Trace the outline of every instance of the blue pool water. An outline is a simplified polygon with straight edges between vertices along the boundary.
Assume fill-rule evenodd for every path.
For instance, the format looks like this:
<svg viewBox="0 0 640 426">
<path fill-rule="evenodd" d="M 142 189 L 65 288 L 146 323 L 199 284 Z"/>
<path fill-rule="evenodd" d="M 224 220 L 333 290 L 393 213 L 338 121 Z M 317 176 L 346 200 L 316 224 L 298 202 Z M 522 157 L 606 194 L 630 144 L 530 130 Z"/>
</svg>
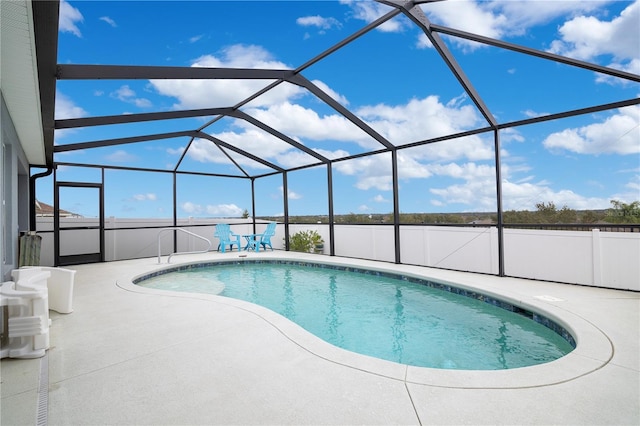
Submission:
<svg viewBox="0 0 640 426">
<path fill-rule="evenodd" d="M 568 333 L 545 318 L 481 295 L 420 280 L 383 274 L 357 272 L 341 269 L 284 262 L 261 262 L 239 261 L 231 264 L 192 265 L 188 268 L 141 279 L 136 284 L 150 288 L 179 291 L 217 294 L 224 288 L 220 295 L 252 302 L 275 311 L 328 342 L 351 351 L 413 366 L 452 369 L 497 370 L 541 364 L 557 359 L 572 351 L 575 344 Z M 448 291 L 433 287 L 445 287 Z"/>
</svg>

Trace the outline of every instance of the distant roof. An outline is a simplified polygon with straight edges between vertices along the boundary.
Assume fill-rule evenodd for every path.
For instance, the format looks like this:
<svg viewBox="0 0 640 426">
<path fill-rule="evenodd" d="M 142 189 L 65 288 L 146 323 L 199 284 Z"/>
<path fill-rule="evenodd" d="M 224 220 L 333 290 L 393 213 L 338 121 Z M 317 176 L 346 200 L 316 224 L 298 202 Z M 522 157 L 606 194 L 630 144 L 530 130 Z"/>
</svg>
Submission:
<svg viewBox="0 0 640 426">
<path fill-rule="evenodd" d="M 46 203 L 36 200 L 36 216 L 54 216 L 54 207 Z M 60 208 L 59 213 L 61 217 L 81 217 L 81 215 L 61 209 Z"/>
</svg>

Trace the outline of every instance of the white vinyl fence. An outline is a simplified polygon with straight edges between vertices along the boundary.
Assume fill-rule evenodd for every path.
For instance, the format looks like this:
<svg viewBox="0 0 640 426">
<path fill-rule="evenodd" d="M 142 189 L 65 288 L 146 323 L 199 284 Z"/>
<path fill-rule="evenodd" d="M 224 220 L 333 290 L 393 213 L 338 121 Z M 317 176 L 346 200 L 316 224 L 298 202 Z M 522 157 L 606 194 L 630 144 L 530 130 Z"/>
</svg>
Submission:
<svg viewBox="0 0 640 426">
<path fill-rule="evenodd" d="M 504 229 L 505 274 L 509 276 L 609 288 L 640 291 L 640 233 L 588 231 L 572 231 Z M 496 227 L 450 227 L 402 225 L 400 229 L 400 263 L 490 274 L 499 274 L 499 239 Z M 144 219 L 117 219 L 110 217 L 105 222 L 105 261 L 158 256 L 158 227 L 172 227 L 172 220 Z M 335 225 L 335 255 L 388 262 L 396 262 L 393 225 Z M 41 266 L 54 266 L 53 232 L 40 232 L 53 230 L 52 218 L 38 218 L 38 231 L 42 237 Z M 178 226 L 212 241 L 212 250 L 217 250 L 218 242 L 213 236 L 215 225 L 208 221 L 190 218 L 179 221 Z M 324 254 L 330 253 L 329 228 L 326 224 L 293 224 L 289 226 L 289 234 L 309 229 L 318 231 L 325 241 Z M 178 232 L 177 239 L 178 251 L 194 251 L 206 249 L 204 241 Z M 225 220 L 235 233 L 253 233 L 251 219 Z M 166 232 L 160 240 L 163 257 L 174 252 L 173 232 Z M 284 249 L 284 225 L 279 224 L 272 242 L 274 249 Z M 74 225 L 82 226 L 85 218 L 60 218 L 67 223 L 74 220 Z M 255 228 L 258 233 L 265 229 L 266 223 L 258 223 Z M 77 241 L 78 248 L 87 242 Z M 122 229 L 143 227 L 155 227 L 144 229 Z"/>
</svg>

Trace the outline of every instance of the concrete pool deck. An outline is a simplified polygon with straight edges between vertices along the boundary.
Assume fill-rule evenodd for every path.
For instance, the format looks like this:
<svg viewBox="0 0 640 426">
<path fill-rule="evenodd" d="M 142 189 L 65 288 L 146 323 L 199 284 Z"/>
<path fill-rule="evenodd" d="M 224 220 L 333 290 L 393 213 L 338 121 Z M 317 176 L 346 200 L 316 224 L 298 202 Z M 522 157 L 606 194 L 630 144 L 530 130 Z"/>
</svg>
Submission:
<svg viewBox="0 0 640 426">
<path fill-rule="evenodd" d="M 540 366 L 491 372 L 439 370 L 411 367 L 359 355 L 331 346 L 269 310 L 240 301 L 214 296 L 151 292 L 131 285 L 130 278 L 161 267 L 154 258 L 75 266 L 74 313 L 63 315 L 51 311 L 51 347 L 44 358 L 30 360 L 2 359 L 1 425 L 35 424 L 38 412 L 47 414 L 38 424 L 64 425 L 111 424 L 278 424 L 627 424 L 640 425 L 640 293 L 628 292 L 374 262 L 275 251 L 248 254 L 248 258 L 279 257 L 346 263 L 366 268 L 383 269 L 457 283 L 535 309 L 542 309 L 576 335 L 579 347 L 565 358 Z M 187 262 L 238 258 L 237 252 L 172 257 L 171 266 Z"/>
</svg>

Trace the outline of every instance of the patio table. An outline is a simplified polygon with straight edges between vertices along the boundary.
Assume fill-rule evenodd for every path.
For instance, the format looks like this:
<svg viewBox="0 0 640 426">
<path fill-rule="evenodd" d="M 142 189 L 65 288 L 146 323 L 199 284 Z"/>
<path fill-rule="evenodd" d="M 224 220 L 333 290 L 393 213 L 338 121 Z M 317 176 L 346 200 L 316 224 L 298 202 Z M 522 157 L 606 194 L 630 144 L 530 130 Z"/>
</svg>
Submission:
<svg viewBox="0 0 640 426">
<path fill-rule="evenodd" d="M 252 240 L 262 237 L 263 234 L 241 234 L 241 238 L 242 237 L 246 240 L 246 244 L 243 249 L 242 247 L 241 249 L 247 251 L 249 248 L 251 244 Z M 257 244 L 256 247 L 256 252 L 260 251 L 259 250 L 259 244 Z"/>
</svg>

